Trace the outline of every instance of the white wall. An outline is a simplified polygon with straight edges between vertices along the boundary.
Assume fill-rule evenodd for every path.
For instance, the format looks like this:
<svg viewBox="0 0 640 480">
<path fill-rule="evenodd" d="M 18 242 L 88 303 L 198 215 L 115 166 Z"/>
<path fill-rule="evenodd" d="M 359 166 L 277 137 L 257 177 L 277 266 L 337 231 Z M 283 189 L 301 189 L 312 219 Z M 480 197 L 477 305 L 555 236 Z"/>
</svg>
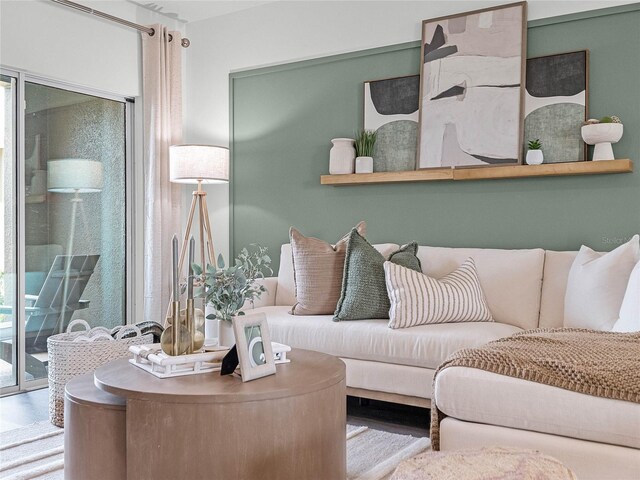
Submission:
<svg viewBox="0 0 640 480">
<path fill-rule="evenodd" d="M 193 43 L 187 55 L 185 140 L 189 142 L 228 145 L 229 133 L 229 75 L 231 71 L 299 60 L 419 40 L 421 20 L 495 5 L 506 2 L 476 1 L 279 1 L 223 16 L 187 24 L 187 35 Z M 634 2 L 616 1 L 551 1 L 529 0 L 528 18 L 531 20 Z M 228 255 L 229 248 L 228 237 L 228 188 L 224 186 L 208 187 L 212 226 L 219 228 L 214 239 L 218 250 Z"/>
<path fill-rule="evenodd" d="M 127 27 L 56 4 L 48 0 L 0 0 L 0 66 L 22 70 L 44 77 L 127 97 L 140 97 L 142 74 L 140 33 Z M 142 225 L 143 190 L 142 149 L 142 98 L 136 98 L 136 111 L 134 168 L 136 217 L 134 224 L 136 243 L 134 249 L 135 270 L 137 275 L 133 296 L 134 302 L 134 320 L 142 317 L 143 230 Z M 84 1 L 79 2 L 92 8 L 142 24 L 162 23 L 172 29 L 184 31 L 184 24 L 124 1 Z"/>
<path fill-rule="evenodd" d="M 1 0 L 0 5 L 0 64 L 6 67 L 13 67 L 55 79 L 112 93 L 134 97 L 140 95 L 141 65 L 140 33 L 133 29 L 45 0 Z M 161 23 L 179 30 L 184 27 L 167 17 L 159 15 L 128 2 L 120 1 L 82 1 L 84 5 L 141 24 Z"/>
</svg>

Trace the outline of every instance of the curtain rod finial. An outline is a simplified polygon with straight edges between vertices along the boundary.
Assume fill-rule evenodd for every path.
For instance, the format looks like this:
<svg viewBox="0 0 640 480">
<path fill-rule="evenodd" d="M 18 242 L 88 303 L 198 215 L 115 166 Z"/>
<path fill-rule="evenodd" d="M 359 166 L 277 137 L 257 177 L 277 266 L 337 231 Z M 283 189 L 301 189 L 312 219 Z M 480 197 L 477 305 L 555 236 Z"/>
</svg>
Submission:
<svg viewBox="0 0 640 480">
<path fill-rule="evenodd" d="M 190 41 L 188 38 L 182 38 L 181 43 L 182 47 L 187 48 L 189 47 L 191 42 Z"/>
</svg>

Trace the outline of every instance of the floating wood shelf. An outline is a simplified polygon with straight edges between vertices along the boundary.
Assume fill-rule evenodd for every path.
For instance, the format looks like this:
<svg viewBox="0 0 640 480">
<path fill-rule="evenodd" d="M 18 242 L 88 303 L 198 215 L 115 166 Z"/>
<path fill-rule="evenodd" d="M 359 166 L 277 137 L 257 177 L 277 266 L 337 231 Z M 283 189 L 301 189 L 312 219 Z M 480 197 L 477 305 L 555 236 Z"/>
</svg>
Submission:
<svg viewBox="0 0 640 480">
<path fill-rule="evenodd" d="M 628 159 L 620 159 L 605 161 L 588 161 L 544 164 L 538 165 L 516 165 L 508 166 L 435 169 L 393 172 L 382 172 L 362 174 L 327 175 L 321 176 L 321 185 L 341 186 L 371 184 L 434 181 L 442 181 L 451 180 L 458 181 L 492 179 L 561 176 L 629 173 L 633 172 L 633 162 Z"/>
</svg>

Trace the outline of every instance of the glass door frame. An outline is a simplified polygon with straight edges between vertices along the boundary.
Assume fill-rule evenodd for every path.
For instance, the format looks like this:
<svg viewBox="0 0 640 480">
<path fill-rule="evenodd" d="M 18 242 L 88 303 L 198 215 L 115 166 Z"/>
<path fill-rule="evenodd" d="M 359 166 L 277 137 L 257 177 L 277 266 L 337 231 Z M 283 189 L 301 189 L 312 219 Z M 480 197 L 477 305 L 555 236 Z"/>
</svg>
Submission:
<svg viewBox="0 0 640 480">
<path fill-rule="evenodd" d="M 134 258 L 136 207 L 133 195 L 135 182 L 134 175 L 134 130 L 135 126 L 134 109 L 134 98 L 127 97 L 52 79 L 20 70 L 0 65 L 0 75 L 16 78 L 15 144 L 15 193 L 16 245 L 16 309 L 13 320 L 17 322 L 17 385 L 0 389 L 1 396 L 42 388 L 48 385 L 48 378 L 27 381 L 25 375 L 25 326 L 26 312 L 25 289 L 25 259 L 24 255 L 26 238 L 25 218 L 26 202 L 25 153 L 25 124 L 26 110 L 25 83 L 32 83 L 123 103 L 125 110 L 125 232 L 125 290 L 124 294 L 125 312 L 125 324 L 133 323 L 134 313 L 134 305 L 133 297 L 136 275 Z"/>
</svg>

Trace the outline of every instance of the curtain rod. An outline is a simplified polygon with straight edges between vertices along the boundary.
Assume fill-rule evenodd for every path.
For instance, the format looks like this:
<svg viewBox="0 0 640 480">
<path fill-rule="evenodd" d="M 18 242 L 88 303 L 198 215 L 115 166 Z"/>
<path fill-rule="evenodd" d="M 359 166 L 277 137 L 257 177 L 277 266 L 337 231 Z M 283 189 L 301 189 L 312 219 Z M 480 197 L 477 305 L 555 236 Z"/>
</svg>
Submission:
<svg viewBox="0 0 640 480">
<path fill-rule="evenodd" d="M 152 28 L 137 24 L 129 21 L 85 6 L 68 0 L 50 0 L 56 3 L 79 10 L 83 12 L 103 18 L 113 22 L 121 24 L 145 33 L 151 36 L 155 35 L 155 30 Z M 190 44 L 189 38 L 182 38 L 181 43 L 182 47 L 187 48 Z M 173 37 L 169 34 L 169 41 L 171 41 Z"/>
</svg>

